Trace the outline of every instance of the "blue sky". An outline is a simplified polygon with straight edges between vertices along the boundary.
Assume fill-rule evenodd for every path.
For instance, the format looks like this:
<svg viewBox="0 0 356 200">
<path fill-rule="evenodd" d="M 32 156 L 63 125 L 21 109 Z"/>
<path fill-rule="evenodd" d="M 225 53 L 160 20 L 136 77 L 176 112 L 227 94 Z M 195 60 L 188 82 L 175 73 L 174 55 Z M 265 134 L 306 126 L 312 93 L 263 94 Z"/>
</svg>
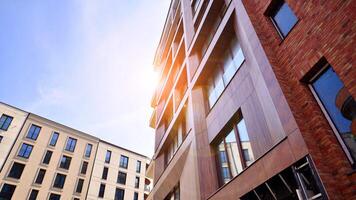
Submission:
<svg viewBox="0 0 356 200">
<path fill-rule="evenodd" d="M 10 104 L 96 136 L 113 143 L 131 149 L 149 156 L 153 155 L 154 132 L 148 125 L 149 118 L 151 113 L 150 102 L 156 81 L 152 65 L 154 54 L 160 38 L 170 0 L 63 0 L 59 1 L 43 0 L 24 1 L 20 0 L 2 0 L 0 4 L 0 83 L 1 87 L 0 101 Z"/>
</svg>

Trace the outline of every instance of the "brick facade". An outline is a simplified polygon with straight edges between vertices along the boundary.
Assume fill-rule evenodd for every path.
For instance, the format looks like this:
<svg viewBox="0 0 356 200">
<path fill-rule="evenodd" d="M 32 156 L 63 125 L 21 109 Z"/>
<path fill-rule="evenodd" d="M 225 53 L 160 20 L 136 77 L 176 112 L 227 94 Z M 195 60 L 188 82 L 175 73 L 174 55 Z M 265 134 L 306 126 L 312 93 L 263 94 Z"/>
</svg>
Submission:
<svg viewBox="0 0 356 200">
<path fill-rule="evenodd" d="M 356 174 L 341 147 L 307 84 L 300 81 L 320 59 L 324 57 L 329 62 L 353 97 L 356 98 L 356 69 L 353 65 L 356 54 L 354 50 L 355 46 L 354 40 L 356 31 L 355 19 L 356 1 L 349 0 L 317 1 L 298 1 L 286 0 L 298 18 L 298 22 L 284 40 L 280 38 L 270 19 L 264 13 L 272 1 L 243 0 L 244 5 L 270 62 L 284 94 L 300 129 L 309 151 L 328 194 L 331 199 L 356 199 Z"/>
</svg>

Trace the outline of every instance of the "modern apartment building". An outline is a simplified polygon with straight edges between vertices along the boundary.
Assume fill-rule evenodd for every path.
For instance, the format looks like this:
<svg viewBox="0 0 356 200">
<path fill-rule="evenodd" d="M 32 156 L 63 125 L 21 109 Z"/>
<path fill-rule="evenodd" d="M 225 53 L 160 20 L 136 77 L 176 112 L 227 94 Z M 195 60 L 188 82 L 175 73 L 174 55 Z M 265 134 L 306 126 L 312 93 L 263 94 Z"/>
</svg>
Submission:
<svg viewBox="0 0 356 200">
<path fill-rule="evenodd" d="M 1 132 L 4 143 L 0 143 L 0 152 L 8 153 L 8 156 L 1 154 L 4 159 L 2 170 L 0 173 L 0 199 L 8 200 L 43 199 L 55 200 L 104 199 L 127 200 L 144 200 L 145 182 L 148 186 L 150 182 L 145 176 L 145 170 L 149 160 L 147 157 L 134 152 L 103 141 L 98 138 L 34 114 L 25 112 L 5 104 L 1 104 L 1 119 L 5 118 L 0 124 L 7 132 Z M 119 184 L 115 181 L 120 170 L 127 174 L 127 182 Z M 126 157 L 126 162 L 122 163 L 118 161 L 120 157 Z M 111 162 L 106 152 L 112 152 Z M 103 189 L 99 185 L 102 183 L 107 185 Z M 103 172 L 103 166 L 107 170 Z M 121 166 L 127 167 L 121 170 Z M 117 188 L 115 193 L 115 183 Z M 12 120 L 7 121 L 8 117 Z M 136 186 L 136 179 L 138 182 Z"/>
<path fill-rule="evenodd" d="M 147 157 L 137 153 L 104 141 L 100 140 L 97 152 L 88 194 L 87 199 L 91 200 L 100 198 L 109 200 L 111 199 L 134 200 L 143 200 L 149 191 L 149 186 L 151 181 L 145 177 L 146 167 L 150 161 Z"/>
<path fill-rule="evenodd" d="M 155 68 L 160 72 L 160 80 L 152 100 L 154 110 L 149 125 L 155 129 L 155 153 L 146 174 L 153 179 L 153 188 L 147 199 L 161 200 L 182 199 L 220 200 L 319 199 L 356 199 L 355 189 L 356 185 L 355 161 L 356 155 L 356 102 L 356 70 L 354 64 L 354 42 L 355 34 L 353 1 L 309 1 L 275 0 L 269 1 L 231 0 L 172 0 L 154 61 Z"/>
</svg>

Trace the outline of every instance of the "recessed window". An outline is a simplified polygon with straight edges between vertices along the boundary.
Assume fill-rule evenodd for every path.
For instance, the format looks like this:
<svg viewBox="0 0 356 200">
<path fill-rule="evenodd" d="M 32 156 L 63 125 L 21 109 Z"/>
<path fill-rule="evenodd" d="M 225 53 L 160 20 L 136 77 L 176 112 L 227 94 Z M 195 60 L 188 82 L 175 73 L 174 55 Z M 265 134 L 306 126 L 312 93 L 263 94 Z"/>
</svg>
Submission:
<svg viewBox="0 0 356 200">
<path fill-rule="evenodd" d="M 140 177 L 139 179 L 139 177 L 135 177 L 135 188 L 139 188 Z"/>
<path fill-rule="evenodd" d="M 278 2 L 273 5 L 270 9 L 271 10 L 269 15 L 273 23 L 277 29 L 279 33 L 282 38 L 285 38 L 294 26 L 297 23 L 298 19 L 293 11 L 286 2 L 282 1 L 279 0 Z"/>
<path fill-rule="evenodd" d="M 85 153 L 85 157 L 89 158 L 91 154 L 92 148 L 92 144 L 87 144 L 86 146 Z"/>
<path fill-rule="evenodd" d="M 14 178 L 16 179 L 20 179 L 22 174 L 25 167 L 25 165 L 20 163 L 14 162 L 14 164 L 13 164 L 11 169 L 8 175 L 8 177 Z"/>
<path fill-rule="evenodd" d="M 37 176 L 35 180 L 35 183 L 38 184 L 42 184 L 43 180 L 45 176 L 46 170 L 42 169 L 41 168 L 38 172 Z"/>
<path fill-rule="evenodd" d="M 78 181 L 76 189 L 76 193 L 81 193 L 82 191 L 83 186 L 84 182 L 84 179 L 78 179 Z"/>
<path fill-rule="evenodd" d="M 60 166 L 59 167 L 63 169 L 67 169 L 68 170 L 70 166 L 71 160 L 72 158 L 68 156 L 63 155 L 60 162 Z"/>
<path fill-rule="evenodd" d="M 61 196 L 58 194 L 51 193 L 49 199 L 50 200 L 60 200 Z"/>
<path fill-rule="evenodd" d="M 69 137 L 66 144 L 65 150 L 72 152 L 74 152 L 76 145 L 77 141 L 78 140 L 70 137 Z"/>
<path fill-rule="evenodd" d="M 105 184 L 101 183 L 99 190 L 99 192 L 98 197 L 103 198 L 105 193 Z"/>
<path fill-rule="evenodd" d="M 47 150 L 42 163 L 45 164 L 49 164 L 52 156 L 53 152 L 48 150 L 48 152 Z"/>
<path fill-rule="evenodd" d="M 4 183 L 0 193 L 0 199 L 11 200 L 16 188 L 16 186 L 14 185 L 9 184 L 5 183 L 5 185 Z"/>
<path fill-rule="evenodd" d="M 58 173 L 57 173 L 53 186 L 53 187 L 63 189 L 65 183 L 66 177 L 66 175 Z"/>
<path fill-rule="evenodd" d="M 137 161 L 136 166 L 136 172 L 139 173 L 141 172 L 141 161 Z"/>
<path fill-rule="evenodd" d="M 170 199 L 179 200 L 180 198 L 180 190 L 179 183 L 178 185 L 174 187 L 172 191 L 170 191 L 168 195 L 163 199 L 167 199 L 172 200 Z"/>
<path fill-rule="evenodd" d="M 134 196 L 133 200 L 138 200 L 138 195 L 140 195 L 136 192 L 134 192 Z"/>
<path fill-rule="evenodd" d="M 32 189 L 30 195 L 29 194 L 29 199 L 27 200 L 36 200 L 38 195 L 39 191 L 35 189 Z"/>
<path fill-rule="evenodd" d="M 123 168 L 127 169 L 128 167 L 129 158 L 126 156 L 121 155 L 120 160 L 120 164 L 118 165 L 122 168 Z"/>
<path fill-rule="evenodd" d="M 50 142 L 49 146 L 50 145 L 51 146 L 55 146 L 59 137 L 59 133 L 57 132 L 53 132 Z"/>
<path fill-rule="evenodd" d="M 19 151 L 18 156 L 21 157 L 25 158 L 29 158 L 33 148 L 33 146 L 25 143 L 23 143 Z"/>
<path fill-rule="evenodd" d="M 126 184 L 126 180 L 127 174 L 123 172 L 119 171 L 117 179 L 117 183 L 125 185 Z"/>
<path fill-rule="evenodd" d="M 0 136 L 0 144 L 2 142 L 3 138 L 3 136 Z"/>
<path fill-rule="evenodd" d="M 108 150 L 107 150 L 105 158 L 105 163 L 110 163 L 111 158 L 111 154 L 112 152 Z"/>
<path fill-rule="evenodd" d="M 244 55 L 239 42 L 234 38 L 226 45 L 226 49 L 219 56 L 221 61 L 214 63 L 212 74 L 208 80 L 207 94 L 210 108 L 212 108 L 224 90 L 244 61 L 245 59 Z"/>
<path fill-rule="evenodd" d="M 125 192 L 125 190 L 120 188 L 116 188 L 115 195 L 115 200 L 124 200 Z"/>
<path fill-rule="evenodd" d="M 105 167 L 103 168 L 102 179 L 107 180 L 108 172 L 108 167 Z"/>
<path fill-rule="evenodd" d="M 81 169 L 81 174 L 86 174 L 88 166 L 88 162 L 84 161 L 83 162 Z"/>
<path fill-rule="evenodd" d="M 13 119 L 14 118 L 7 115 L 3 114 L 0 119 L 0 129 L 6 131 L 7 131 Z"/>
<path fill-rule="evenodd" d="M 40 135 L 41 127 L 37 126 L 33 124 L 32 123 L 30 130 L 29 129 L 26 137 L 27 138 L 33 140 L 37 140 L 39 133 Z"/>
<path fill-rule="evenodd" d="M 356 103 L 354 99 L 343 83 L 335 72 L 329 64 L 326 69 L 311 81 L 310 85 L 312 90 L 314 91 L 315 96 L 319 101 L 325 115 L 333 128 L 340 143 L 348 157 L 351 162 L 355 164 L 356 154 L 356 149 L 355 130 L 352 130 L 352 123 L 356 118 Z"/>
<path fill-rule="evenodd" d="M 254 160 L 252 149 L 245 123 L 244 119 L 240 117 L 240 120 L 236 123 L 232 123 L 230 128 L 219 141 L 216 147 L 218 158 L 218 164 L 220 175 L 220 181 L 221 185 L 222 185 L 230 181 L 235 176 L 243 171 L 243 169 L 250 165 Z"/>
</svg>

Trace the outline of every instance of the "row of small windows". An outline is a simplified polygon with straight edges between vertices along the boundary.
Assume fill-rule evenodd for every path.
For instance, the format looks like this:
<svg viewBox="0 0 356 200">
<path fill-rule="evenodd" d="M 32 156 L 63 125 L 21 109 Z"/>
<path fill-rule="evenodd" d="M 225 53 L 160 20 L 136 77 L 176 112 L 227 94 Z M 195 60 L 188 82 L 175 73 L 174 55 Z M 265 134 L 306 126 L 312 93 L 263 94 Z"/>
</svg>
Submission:
<svg viewBox="0 0 356 200">
<path fill-rule="evenodd" d="M 127 169 L 128 167 L 129 158 L 127 156 L 121 155 L 119 165 L 122 169 L 123 168 Z M 107 150 L 105 157 L 105 163 L 110 163 L 111 159 L 112 152 L 109 150 Z M 139 173 L 141 172 L 141 161 L 137 161 L 136 166 L 136 172 Z"/>
<path fill-rule="evenodd" d="M 36 125 L 32 124 L 26 136 L 26 138 L 33 140 L 37 140 L 38 137 L 41 130 L 41 127 L 40 127 Z M 70 152 L 74 152 L 77 143 L 77 139 L 70 137 L 68 137 L 65 147 L 65 150 Z M 54 131 L 50 140 L 49 145 L 54 147 L 57 143 L 57 141 L 59 137 L 59 133 Z M 85 149 L 84 156 L 89 158 L 91 154 L 93 145 L 91 144 L 87 144 Z"/>
<path fill-rule="evenodd" d="M 114 200 L 124 200 L 125 194 L 125 190 L 121 188 L 116 188 L 115 193 Z M 105 194 L 106 185 L 103 183 L 101 183 L 100 186 L 98 196 L 100 198 L 104 198 Z M 134 195 L 133 200 L 138 200 L 138 196 L 139 196 L 138 192 L 134 192 Z"/>
</svg>

